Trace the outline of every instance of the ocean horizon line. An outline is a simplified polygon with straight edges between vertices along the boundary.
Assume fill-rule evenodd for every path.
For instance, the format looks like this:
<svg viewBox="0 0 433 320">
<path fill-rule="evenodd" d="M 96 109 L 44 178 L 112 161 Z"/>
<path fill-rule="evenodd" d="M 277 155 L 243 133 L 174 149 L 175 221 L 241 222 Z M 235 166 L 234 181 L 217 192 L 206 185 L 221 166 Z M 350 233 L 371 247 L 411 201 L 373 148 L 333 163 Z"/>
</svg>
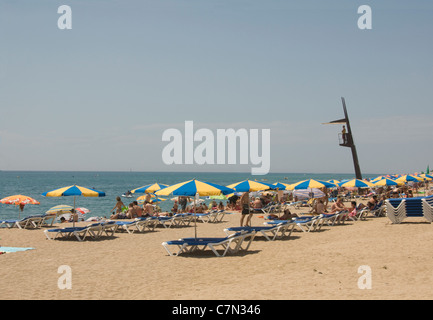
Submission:
<svg viewBox="0 0 433 320">
<path fill-rule="evenodd" d="M 306 175 L 310 174 L 333 175 L 333 174 L 340 175 L 348 175 L 353 174 L 355 177 L 355 173 L 347 172 L 270 172 L 265 175 L 252 175 L 250 171 L 241 172 L 229 171 L 134 171 L 126 170 L 122 171 L 118 170 L 0 170 L 0 172 L 38 172 L 67 173 L 130 173 L 153 173 L 157 174 L 162 173 L 170 173 L 189 174 L 187 173 L 196 174 L 248 174 L 252 176 L 260 177 L 264 177 L 271 174 L 277 175 L 290 174 L 302 174 Z M 376 175 L 391 174 L 389 173 L 367 173 L 367 172 L 362 175 Z"/>
</svg>

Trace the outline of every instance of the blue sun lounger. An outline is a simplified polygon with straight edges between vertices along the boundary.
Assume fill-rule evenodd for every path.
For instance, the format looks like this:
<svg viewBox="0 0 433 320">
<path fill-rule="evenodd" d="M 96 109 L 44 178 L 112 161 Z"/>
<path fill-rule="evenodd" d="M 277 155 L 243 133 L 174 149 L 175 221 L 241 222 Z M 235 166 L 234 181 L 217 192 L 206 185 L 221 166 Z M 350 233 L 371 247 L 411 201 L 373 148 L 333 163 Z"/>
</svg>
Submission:
<svg viewBox="0 0 433 320">
<path fill-rule="evenodd" d="M 108 236 L 113 236 L 118 226 L 114 221 L 105 221 L 87 225 L 82 227 L 70 227 L 51 229 L 43 230 L 48 240 L 53 240 L 60 236 L 64 238 L 69 238 L 74 236 L 79 241 L 83 241 L 89 236 L 94 239 L 97 239 L 101 237 L 104 232 Z M 55 235 L 52 238 L 50 235 L 50 233 Z"/>
<path fill-rule="evenodd" d="M 147 230 L 152 231 L 154 231 L 155 226 L 160 222 L 156 219 L 148 218 L 142 217 L 144 218 L 136 218 L 135 220 L 131 221 L 114 221 L 118 228 L 117 230 L 123 230 L 129 233 L 133 233 L 134 231 L 143 232 Z"/>
<path fill-rule="evenodd" d="M 14 219 L 4 220 L 0 221 L 0 227 L 5 226 L 8 228 L 11 228 L 16 227 L 20 229 L 32 229 L 39 228 L 41 224 L 44 220 L 44 215 L 32 215 L 34 216 L 29 216 L 22 219 Z"/>
<path fill-rule="evenodd" d="M 266 225 L 276 225 L 282 222 L 291 222 L 296 224 L 296 225 L 301 231 L 306 232 L 314 231 L 320 229 L 321 224 L 321 220 L 320 216 L 308 216 L 304 217 L 301 217 L 290 220 L 273 220 L 265 222 Z"/>
<path fill-rule="evenodd" d="M 428 197 L 404 198 L 389 199 L 385 200 L 386 212 L 387 217 L 395 224 L 401 223 L 405 218 L 410 217 L 423 217 L 429 222 L 433 222 L 433 212 L 432 208 L 433 202 L 433 195 Z"/>
<path fill-rule="evenodd" d="M 293 221 L 279 221 L 278 223 L 273 225 L 257 226 L 232 227 L 224 229 L 227 235 L 230 235 L 230 232 L 239 232 L 243 231 L 261 233 L 268 241 L 272 241 L 278 238 L 282 238 L 285 236 L 290 237 L 293 230 L 296 225 Z M 271 236 L 267 236 L 269 232 Z"/>
<path fill-rule="evenodd" d="M 197 219 L 205 223 L 208 223 L 221 222 L 225 214 L 225 211 L 223 210 L 212 210 L 212 211 L 204 213 L 198 213 L 192 214 L 193 218 Z"/>
<path fill-rule="evenodd" d="M 177 256 L 183 253 L 188 253 L 198 251 L 203 251 L 207 248 L 210 248 L 214 254 L 218 257 L 222 257 L 229 253 L 236 253 L 240 251 L 247 251 L 256 233 L 254 232 L 239 232 L 223 238 L 186 238 L 164 242 L 162 244 L 170 256 Z M 176 252 L 172 252 L 169 250 L 169 246 L 176 246 L 179 250 Z M 241 246 L 248 237 L 249 239 L 247 246 L 244 248 Z M 216 248 L 218 246 L 222 246 L 223 252 L 220 254 Z"/>
</svg>

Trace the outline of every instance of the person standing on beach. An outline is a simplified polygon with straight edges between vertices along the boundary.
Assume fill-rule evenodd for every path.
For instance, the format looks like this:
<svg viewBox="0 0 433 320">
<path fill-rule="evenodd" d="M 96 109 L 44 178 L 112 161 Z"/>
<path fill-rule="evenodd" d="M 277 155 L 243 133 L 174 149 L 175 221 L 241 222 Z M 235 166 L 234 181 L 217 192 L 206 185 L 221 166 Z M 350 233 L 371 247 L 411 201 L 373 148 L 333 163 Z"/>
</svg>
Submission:
<svg viewBox="0 0 433 320">
<path fill-rule="evenodd" d="M 241 208 L 242 208 L 240 224 L 241 228 L 243 226 L 248 226 L 251 221 L 252 213 L 250 212 L 249 205 L 250 207 L 249 200 L 249 192 L 244 192 L 240 199 Z M 246 215 L 248 215 L 245 225 L 243 223 Z"/>
<path fill-rule="evenodd" d="M 122 202 L 120 197 L 118 195 L 116 198 L 117 201 L 116 204 L 111 211 L 114 211 L 112 210 L 116 209 L 116 214 L 118 214 L 122 212 L 122 208 L 125 206 L 123 202 Z"/>
</svg>

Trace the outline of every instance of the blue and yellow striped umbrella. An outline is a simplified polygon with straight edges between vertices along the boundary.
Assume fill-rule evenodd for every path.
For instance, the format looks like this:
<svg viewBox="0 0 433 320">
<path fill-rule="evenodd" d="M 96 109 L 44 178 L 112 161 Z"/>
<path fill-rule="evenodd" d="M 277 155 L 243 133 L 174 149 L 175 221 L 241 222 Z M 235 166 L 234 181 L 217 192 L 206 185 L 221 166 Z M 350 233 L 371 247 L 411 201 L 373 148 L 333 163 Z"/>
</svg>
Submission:
<svg viewBox="0 0 433 320">
<path fill-rule="evenodd" d="M 46 192 L 41 195 L 48 197 L 52 197 L 73 196 L 74 198 L 74 211 L 75 209 L 75 197 L 77 196 L 92 197 L 104 197 L 105 193 L 101 191 L 96 190 L 75 185 L 71 185 L 71 186 L 64 187 Z M 75 219 L 73 222 L 73 226 L 75 226 Z"/>
<path fill-rule="evenodd" d="M 328 188 L 335 187 L 335 184 L 329 182 L 318 180 L 310 179 L 308 180 L 304 180 L 290 185 L 287 189 L 292 190 L 307 189 L 312 188 L 324 188 L 324 187 Z"/>
<path fill-rule="evenodd" d="M 401 185 L 405 183 L 401 183 L 397 182 L 394 180 L 386 178 L 384 178 L 376 181 L 372 181 L 375 186 L 392 186 Z"/>
<path fill-rule="evenodd" d="M 247 192 L 262 191 L 271 189 L 275 189 L 275 186 L 270 185 L 270 184 L 249 180 L 245 180 L 240 182 L 229 185 L 226 187 L 233 189 L 238 192 Z"/>
<path fill-rule="evenodd" d="M 155 195 L 166 195 L 166 196 L 171 194 L 179 196 L 194 196 L 194 200 L 196 195 L 203 196 L 221 195 L 222 194 L 226 195 L 227 194 L 233 193 L 234 190 L 223 186 L 208 182 L 204 182 L 194 179 L 186 181 L 165 188 L 155 192 Z M 196 219 L 194 219 L 195 238 L 197 238 L 197 230 Z M 196 208 L 194 204 L 194 213 Z"/>
<path fill-rule="evenodd" d="M 105 196 L 105 193 L 101 191 L 96 190 L 75 185 L 71 185 L 71 186 L 64 187 L 46 192 L 42 194 L 43 196 L 50 197 L 72 196 L 96 197 L 101 197 Z"/>
<path fill-rule="evenodd" d="M 425 180 L 419 177 L 416 177 L 412 175 L 404 175 L 396 179 L 395 180 L 395 181 L 400 182 L 406 183 L 407 182 L 418 182 L 423 181 Z"/>
<path fill-rule="evenodd" d="M 349 187 L 366 188 L 372 187 L 376 186 L 372 183 L 364 180 L 358 179 L 352 179 L 352 180 L 342 183 L 338 184 L 342 187 Z"/>
<path fill-rule="evenodd" d="M 279 189 L 280 190 L 286 190 L 289 185 L 284 183 L 276 182 L 278 183 L 274 183 L 273 185 L 274 187 Z"/>
<path fill-rule="evenodd" d="M 163 195 L 167 196 L 171 194 L 179 196 L 194 196 L 198 194 L 200 196 L 208 196 L 233 193 L 234 190 L 227 187 L 208 182 L 205 182 L 194 179 L 176 184 L 157 191 L 155 193 L 156 196 Z"/>
<path fill-rule="evenodd" d="M 131 193 L 153 193 L 161 189 L 168 187 L 168 185 L 156 183 L 152 184 L 151 184 L 137 188 L 132 190 Z"/>
</svg>

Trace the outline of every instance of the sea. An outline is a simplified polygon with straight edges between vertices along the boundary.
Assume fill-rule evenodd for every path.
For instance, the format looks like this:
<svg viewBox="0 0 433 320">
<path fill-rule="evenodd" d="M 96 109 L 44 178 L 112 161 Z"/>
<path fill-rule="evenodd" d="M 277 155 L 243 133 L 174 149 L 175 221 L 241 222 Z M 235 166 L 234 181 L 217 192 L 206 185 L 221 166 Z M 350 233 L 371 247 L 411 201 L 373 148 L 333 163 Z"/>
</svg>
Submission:
<svg viewBox="0 0 433 320">
<path fill-rule="evenodd" d="M 271 173 L 261 176 L 253 176 L 247 173 L 193 172 L 107 172 L 35 171 L 0 171 L 0 199 L 8 196 L 20 194 L 29 196 L 39 201 L 39 205 L 26 205 L 22 213 L 16 205 L 0 204 L 0 220 L 22 218 L 32 215 L 44 214 L 49 209 L 60 204 L 74 206 L 74 197 L 43 197 L 42 193 L 71 185 L 76 185 L 94 189 L 105 192 L 106 196 L 96 198 L 79 196 L 75 197 L 75 207 L 84 207 L 91 211 L 81 218 L 86 219 L 93 217 L 109 217 L 116 202 L 116 197 L 136 188 L 150 184 L 157 183 L 171 185 L 192 179 L 210 182 L 225 186 L 248 179 L 270 183 L 281 182 L 291 184 L 305 179 L 328 180 L 332 179 L 341 180 L 354 178 L 354 174 L 332 173 Z M 170 211 L 173 205 L 172 196 L 167 196 L 159 205 L 163 211 Z M 126 206 L 142 194 L 135 193 L 133 198 L 121 198 Z M 374 178 L 379 174 L 364 174 L 362 178 Z M 207 204 L 212 200 L 202 197 Z"/>
</svg>

